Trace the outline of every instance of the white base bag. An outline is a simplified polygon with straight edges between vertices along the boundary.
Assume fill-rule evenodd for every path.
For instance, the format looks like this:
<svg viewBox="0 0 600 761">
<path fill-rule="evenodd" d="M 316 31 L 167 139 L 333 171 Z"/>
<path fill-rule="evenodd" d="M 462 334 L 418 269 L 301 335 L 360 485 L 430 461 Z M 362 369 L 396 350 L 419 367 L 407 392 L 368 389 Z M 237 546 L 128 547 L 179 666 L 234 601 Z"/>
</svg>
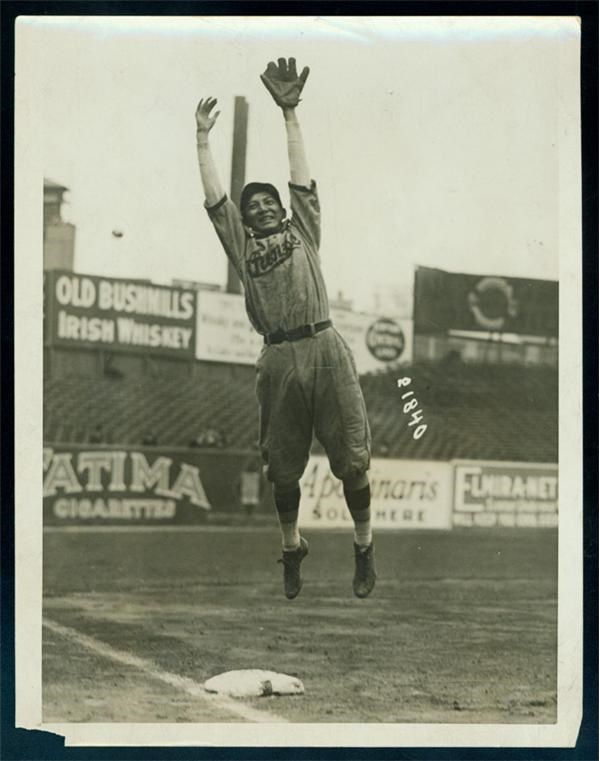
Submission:
<svg viewBox="0 0 600 761">
<path fill-rule="evenodd" d="M 222 694 L 237 698 L 276 695 L 299 695 L 304 693 L 303 683 L 296 677 L 271 671 L 258 669 L 245 669 L 225 672 L 210 678 L 204 682 L 204 689 L 209 692 Z"/>
</svg>

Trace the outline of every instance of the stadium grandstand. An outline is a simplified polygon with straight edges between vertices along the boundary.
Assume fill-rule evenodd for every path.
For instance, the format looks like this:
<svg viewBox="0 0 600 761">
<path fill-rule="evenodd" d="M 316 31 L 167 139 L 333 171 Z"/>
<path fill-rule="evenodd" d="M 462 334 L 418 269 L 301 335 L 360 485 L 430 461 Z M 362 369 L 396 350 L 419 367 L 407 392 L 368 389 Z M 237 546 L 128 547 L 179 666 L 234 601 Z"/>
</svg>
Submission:
<svg viewBox="0 0 600 761">
<path fill-rule="evenodd" d="M 558 440 L 558 376 L 544 367 L 525 367 L 518 365 L 478 365 L 454 362 L 419 362 L 383 372 L 363 375 L 361 381 L 372 431 L 374 454 L 400 458 L 435 459 L 445 460 L 459 458 L 546 462 L 557 462 Z M 203 428 L 214 427 L 222 430 L 231 447 L 248 450 L 255 443 L 258 429 L 258 411 L 254 388 L 254 370 L 250 367 L 220 365 L 212 366 L 202 363 L 191 373 L 183 367 L 179 377 L 91 377 L 73 374 L 57 378 L 47 376 L 44 381 L 44 441 L 58 443 L 90 443 L 91 432 L 102 426 L 111 444 L 140 445 L 150 425 L 159 444 L 165 446 L 187 446 Z M 415 441 L 402 413 L 396 378 L 409 375 L 419 392 L 419 399 L 428 428 L 427 435 Z"/>
<path fill-rule="evenodd" d="M 211 508 L 220 514 L 239 512 L 239 477 L 247 462 L 257 458 L 259 420 L 254 366 L 263 342 L 249 326 L 242 294 L 213 284 L 185 282 L 162 285 L 143 280 L 81 274 L 74 269 L 74 229 L 61 221 L 60 208 L 68 188 L 46 181 L 44 269 L 44 513 L 46 521 L 200 521 Z M 453 525 L 555 525 L 557 517 L 558 445 L 558 283 L 447 272 L 418 267 L 416 271 L 412 317 L 359 313 L 340 299 L 331 304 L 333 323 L 351 347 L 360 378 L 372 435 L 372 482 L 376 518 L 387 527 L 449 528 Z M 332 495 L 336 487 L 321 445 L 315 440 L 305 473 L 306 495 L 317 495 L 314 510 L 307 506 L 305 518 L 325 527 L 343 525 L 345 513 Z M 269 489 L 262 489 L 261 510 L 270 510 Z"/>
</svg>

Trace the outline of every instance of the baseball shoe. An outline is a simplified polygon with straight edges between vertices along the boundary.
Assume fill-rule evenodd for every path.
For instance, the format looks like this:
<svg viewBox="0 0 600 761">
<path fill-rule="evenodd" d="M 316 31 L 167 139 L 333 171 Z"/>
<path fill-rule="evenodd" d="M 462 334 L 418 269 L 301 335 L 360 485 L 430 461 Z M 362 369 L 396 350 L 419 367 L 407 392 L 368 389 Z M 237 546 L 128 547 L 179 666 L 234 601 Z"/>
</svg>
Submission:
<svg viewBox="0 0 600 761">
<path fill-rule="evenodd" d="M 302 587 L 303 582 L 300 573 L 300 565 L 302 561 L 308 553 L 308 543 L 302 536 L 300 539 L 300 546 L 294 550 L 284 550 L 281 558 L 277 561 L 283 564 L 284 568 L 284 588 L 285 596 L 289 599 L 295 598 L 299 593 Z"/>
<path fill-rule="evenodd" d="M 376 573 L 374 559 L 374 549 L 372 541 L 368 548 L 362 549 L 355 543 L 354 545 L 355 555 L 355 573 L 353 581 L 353 590 L 355 595 L 360 598 L 366 598 L 374 588 L 376 580 Z"/>
</svg>

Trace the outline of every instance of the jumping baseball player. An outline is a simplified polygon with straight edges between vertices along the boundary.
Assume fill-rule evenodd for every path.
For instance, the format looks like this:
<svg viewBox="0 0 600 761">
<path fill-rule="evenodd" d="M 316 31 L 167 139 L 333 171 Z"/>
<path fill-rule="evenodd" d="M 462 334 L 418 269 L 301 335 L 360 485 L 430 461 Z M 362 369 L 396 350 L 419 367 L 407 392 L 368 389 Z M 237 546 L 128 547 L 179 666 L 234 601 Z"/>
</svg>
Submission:
<svg viewBox="0 0 600 761">
<path fill-rule="evenodd" d="M 220 112 L 212 112 L 217 100 L 211 97 L 201 100 L 196 111 L 198 160 L 206 199 L 205 206 L 224 249 L 243 285 L 247 312 L 252 325 L 265 339 L 257 364 L 256 389 L 260 410 L 260 448 L 267 467 L 267 478 L 273 485 L 274 500 L 282 535 L 285 597 L 295 599 L 303 585 L 299 566 L 308 553 L 308 544 L 297 529 L 300 497 L 299 483 L 308 461 L 313 432 L 326 450 L 333 474 L 342 481 L 345 498 L 354 523 L 355 571 L 352 590 L 361 599 L 370 595 L 376 580 L 370 510 L 370 488 L 367 476 L 370 460 L 370 432 L 363 398 L 350 349 L 330 321 L 328 300 L 320 263 L 320 210 L 316 185 L 309 172 L 296 108 L 310 69 L 306 66 L 298 76 L 294 58 L 279 58 L 277 64 L 270 62 L 260 77 L 284 116 L 290 171 L 290 218 L 275 187 L 267 182 L 251 182 L 242 190 L 239 210 L 224 193 L 213 162 L 208 136 Z"/>
</svg>

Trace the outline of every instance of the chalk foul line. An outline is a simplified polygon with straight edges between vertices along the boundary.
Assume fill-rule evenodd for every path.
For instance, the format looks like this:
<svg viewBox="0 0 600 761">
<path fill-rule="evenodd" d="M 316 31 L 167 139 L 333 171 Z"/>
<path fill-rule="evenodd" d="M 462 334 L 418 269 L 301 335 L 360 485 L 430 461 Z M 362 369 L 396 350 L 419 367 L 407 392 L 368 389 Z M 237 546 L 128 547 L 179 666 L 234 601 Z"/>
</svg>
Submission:
<svg viewBox="0 0 600 761">
<path fill-rule="evenodd" d="M 163 670 L 148 660 L 118 649 L 69 627 L 64 626 L 44 616 L 41 621 L 47 629 L 76 643 L 102 657 L 137 669 L 152 679 L 165 683 L 188 694 L 201 699 L 223 710 L 250 722 L 267 723 L 286 723 L 288 720 L 276 714 L 255 709 L 231 698 L 207 692 L 201 684 L 189 678 Z"/>
</svg>

